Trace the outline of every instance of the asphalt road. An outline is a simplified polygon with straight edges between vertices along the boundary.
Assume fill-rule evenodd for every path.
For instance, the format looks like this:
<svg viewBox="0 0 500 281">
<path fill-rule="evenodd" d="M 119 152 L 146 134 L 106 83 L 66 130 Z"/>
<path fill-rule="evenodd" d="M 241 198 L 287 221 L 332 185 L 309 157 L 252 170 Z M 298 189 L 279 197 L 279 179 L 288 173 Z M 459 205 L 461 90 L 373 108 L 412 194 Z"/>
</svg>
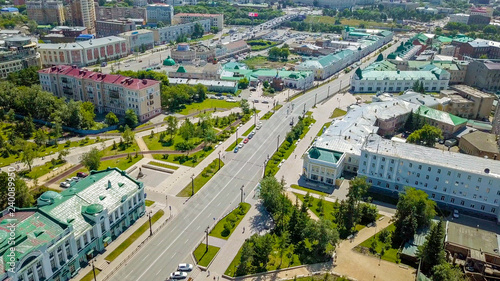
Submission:
<svg viewBox="0 0 500 281">
<path fill-rule="evenodd" d="M 298 116 L 303 115 L 304 105 L 306 111 L 312 107 L 316 97 L 318 103 L 327 97 L 329 85 L 331 89 L 331 97 L 337 92 L 341 81 L 344 86 L 349 85 L 350 74 L 341 76 L 337 79 L 314 90 L 292 101 L 294 105 L 291 116 L 286 116 L 286 104 L 268 120 L 262 121 L 263 125 L 251 141 L 237 153 L 231 162 L 225 165 L 198 193 L 184 204 L 188 204 L 184 211 L 172 219 L 168 226 L 164 228 L 158 233 L 124 266 L 114 274 L 110 280 L 121 281 L 127 281 L 146 280 L 151 281 L 167 279 L 171 272 L 175 271 L 178 264 L 190 261 L 189 256 L 201 241 L 207 226 L 213 226 L 215 218 L 221 217 L 240 203 L 240 187 L 244 186 L 245 196 L 253 196 L 253 190 L 263 174 L 263 164 L 268 155 L 272 155 L 276 150 L 278 136 L 281 143 L 290 129 L 289 124 L 292 116 L 296 122 Z M 394 45 L 390 50 L 395 49 Z"/>
</svg>

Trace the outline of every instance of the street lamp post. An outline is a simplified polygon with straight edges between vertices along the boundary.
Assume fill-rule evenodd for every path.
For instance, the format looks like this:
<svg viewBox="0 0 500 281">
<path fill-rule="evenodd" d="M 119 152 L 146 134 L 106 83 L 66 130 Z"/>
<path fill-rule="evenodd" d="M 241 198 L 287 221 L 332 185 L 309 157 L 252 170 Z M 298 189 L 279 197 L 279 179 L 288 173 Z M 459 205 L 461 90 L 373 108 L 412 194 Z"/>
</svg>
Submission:
<svg viewBox="0 0 500 281">
<path fill-rule="evenodd" d="M 329 98 L 330 92 L 330 86 L 328 86 L 328 89 L 327 98 Z"/>
<path fill-rule="evenodd" d="M 166 206 L 168 206 L 168 195 L 166 195 Z"/>
<path fill-rule="evenodd" d="M 288 91 L 288 98 L 287 100 L 289 103 L 290 99 L 290 88 Z"/>
<path fill-rule="evenodd" d="M 265 172 L 267 161 L 268 160 L 264 160 L 263 171 L 263 179 L 265 176 Z"/>
<path fill-rule="evenodd" d="M 316 107 L 317 98 L 317 94 L 316 92 L 315 97 L 314 107 Z"/>
<path fill-rule="evenodd" d="M 306 112 L 306 105 L 304 102 L 303 114 L 307 113 Z"/>
<path fill-rule="evenodd" d="M 191 178 L 192 182 L 192 195 L 190 196 L 194 196 L 194 176 L 196 175 L 192 174 Z"/>
<path fill-rule="evenodd" d="M 243 193 L 244 185 L 242 185 L 240 189 L 241 193 L 241 203 L 243 203 Z"/>
<path fill-rule="evenodd" d="M 236 136 L 235 141 L 237 146 L 238 134 L 238 129 L 236 129 Z"/>
<path fill-rule="evenodd" d="M 220 159 L 221 151 L 218 152 L 219 158 L 219 165 L 218 170 L 220 170 L 220 169 L 221 163 L 220 165 L 221 161 L 221 157 Z"/>
<path fill-rule="evenodd" d="M 209 231 L 209 227 L 208 225 L 205 231 L 206 235 L 206 250 L 208 253 L 208 241 Z"/>
<path fill-rule="evenodd" d="M 152 232 L 152 228 L 151 217 L 152 211 L 149 211 L 148 214 L 149 220 L 150 232 L 150 236 L 154 235 L 153 234 Z"/>
<path fill-rule="evenodd" d="M 95 258 L 91 260 L 92 265 L 92 269 L 94 278 L 94 281 L 97 281 L 96 276 L 94 263 L 96 260 Z"/>
<path fill-rule="evenodd" d="M 279 149 L 279 141 L 280 135 L 278 135 L 277 138 L 277 147 L 276 151 L 280 150 Z"/>
</svg>

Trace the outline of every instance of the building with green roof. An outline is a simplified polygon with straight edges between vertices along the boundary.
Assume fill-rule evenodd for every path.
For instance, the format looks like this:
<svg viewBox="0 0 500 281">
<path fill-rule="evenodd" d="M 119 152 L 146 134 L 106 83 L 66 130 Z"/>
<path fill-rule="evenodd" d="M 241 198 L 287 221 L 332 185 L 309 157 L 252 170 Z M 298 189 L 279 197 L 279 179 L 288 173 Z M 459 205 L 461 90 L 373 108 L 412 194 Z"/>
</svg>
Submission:
<svg viewBox="0 0 500 281">
<path fill-rule="evenodd" d="M 344 160 L 346 153 L 340 152 L 322 147 L 318 147 L 313 145 L 307 152 L 304 156 L 303 165 L 303 174 L 309 179 L 313 181 L 326 183 L 328 185 L 335 185 L 335 179 L 340 177 L 344 169 Z"/>
<path fill-rule="evenodd" d="M 252 70 L 244 68 L 240 68 L 236 65 L 233 67 L 224 67 L 221 76 L 221 80 L 232 81 L 238 81 L 244 78 L 249 79 L 251 85 L 256 85 L 260 81 L 266 81 L 271 82 L 276 79 L 282 80 L 284 86 L 289 88 L 302 89 L 307 89 L 313 86 L 314 76 L 311 71 L 289 71 L 285 70 L 263 69 Z"/>
<path fill-rule="evenodd" d="M 444 138 L 448 138 L 452 136 L 457 132 L 465 128 L 468 120 L 464 118 L 442 111 L 425 106 L 421 105 L 415 113 L 423 117 L 427 124 L 434 126 L 442 130 Z"/>
<path fill-rule="evenodd" d="M 93 257 L 104 250 L 110 242 L 114 240 L 141 216 L 145 213 L 145 197 L 143 184 L 134 180 L 123 171 L 115 168 L 110 168 L 100 171 L 92 171 L 89 176 L 60 193 L 49 191 L 42 194 L 37 200 L 37 208 L 17 209 L 12 217 L 6 209 L 0 217 L 0 253 L 2 257 L 0 261 L 0 280 L 24 281 L 33 280 L 68 280 L 77 274 L 81 267 L 86 266 Z M 13 248 L 9 241 L 11 223 L 16 225 Z"/>
</svg>

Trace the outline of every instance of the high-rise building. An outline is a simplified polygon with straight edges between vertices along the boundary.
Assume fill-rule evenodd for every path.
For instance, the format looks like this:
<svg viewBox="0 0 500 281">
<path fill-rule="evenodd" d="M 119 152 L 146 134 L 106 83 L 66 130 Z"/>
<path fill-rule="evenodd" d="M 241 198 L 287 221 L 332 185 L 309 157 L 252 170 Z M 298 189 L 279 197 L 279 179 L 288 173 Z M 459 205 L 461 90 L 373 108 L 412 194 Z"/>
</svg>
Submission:
<svg viewBox="0 0 500 281">
<path fill-rule="evenodd" d="M 97 21 L 96 22 L 96 34 L 100 39 L 100 37 L 115 36 L 121 33 L 127 32 L 136 30 L 136 23 L 130 20 L 99 20 Z"/>
<path fill-rule="evenodd" d="M 167 25 L 171 25 L 174 14 L 174 11 L 173 6 L 165 4 L 159 3 L 157 4 L 151 4 L 146 7 L 148 23 L 155 23 L 162 22 Z"/>
<path fill-rule="evenodd" d="M 64 7 L 62 1 L 46 0 L 32 0 L 26 2 L 26 10 L 28 18 L 40 24 L 53 24 L 55 23 L 61 25 L 65 22 Z"/>
<path fill-rule="evenodd" d="M 96 30 L 95 26 L 96 16 L 95 5 L 93 0 L 75 0 L 71 2 L 70 8 L 71 20 L 74 25 L 79 26 L 83 26 L 87 27 L 88 33 L 91 34 L 95 34 Z"/>
</svg>

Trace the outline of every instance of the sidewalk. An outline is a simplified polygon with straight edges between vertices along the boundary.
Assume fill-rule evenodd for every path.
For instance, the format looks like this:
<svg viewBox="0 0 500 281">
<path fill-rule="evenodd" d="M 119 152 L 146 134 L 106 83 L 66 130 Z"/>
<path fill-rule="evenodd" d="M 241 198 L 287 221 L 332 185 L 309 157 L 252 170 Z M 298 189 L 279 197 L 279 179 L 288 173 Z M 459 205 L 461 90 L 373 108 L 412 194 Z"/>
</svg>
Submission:
<svg viewBox="0 0 500 281">
<path fill-rule="evenodd" d="M 95 257 L 96 261 L 94 264 L 97 269 L 102 270 L 98 276 L 98 280 L 102 280 L 106 276 L 120 264 L 125 261 L 127 256 L 133 252 L 150 234 L 149 230 L 145 232 L 115 259 L 109 264 L 105 259 L 105 257 L 119 246 L 123 242 L 142 225 L 148 221 L 148 216 L 146 215 L 140 218 L 115 240 L 111 242 L 104 252 Z M 161 218 L 152 225 L 153 232 L 166 222 L 169 217 L 170 212 L 166 209 L 163 209 L 165 213 Z M 71 279 L 78 280 L 93 270 L 90 264 L 85 267 L 80 269 L 79 273 Z M 153 214 L 164 207 L 164 204 L 156 204 L 146 208 L 146 212 L 153 211 Z M 174 216 L 178 213 L 176 209 L 172 208 L 172 216 Z"/>
</svg>

